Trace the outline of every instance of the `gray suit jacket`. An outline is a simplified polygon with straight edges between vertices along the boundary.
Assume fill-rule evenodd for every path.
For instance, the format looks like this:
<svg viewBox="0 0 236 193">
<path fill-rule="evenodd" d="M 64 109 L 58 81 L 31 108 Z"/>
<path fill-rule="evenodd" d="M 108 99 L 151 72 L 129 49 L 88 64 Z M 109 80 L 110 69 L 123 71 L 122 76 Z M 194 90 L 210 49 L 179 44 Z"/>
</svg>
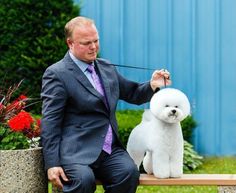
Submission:
<svg viewBox="0 0 236 193">
<path fill-rule="evenodd" d="M 116 71 L 115 67 L 111 65 L 106 61 L 102 59 L 98 59 L 94 62 L 98 69 L 98 72 L 103 83 L 109 106 L 109 108 L 106 107 L 103 96 L 98 92 L 94 88 L 79 67 L 75 64 L 67 53 L 63 59 L 47 68 L 43 76 L 41 97 L 43 102 L 42 111 L 42 132 L 41 137 L 46 170 L 47 168 L 76 163 L 89 165 L 96 160 L 101 152 L 109 123 L 112 125 L 114 135 L 118 135 L 117 129 L 118 129 L 115 113 L 118 100 L 120 99 L 135 104 L 141 104 L 147 102 L 151 99 L 153 92 L 150 86 L 149 82 L 140 84 L 128 80 L 124 78 Z"/>
</svg>

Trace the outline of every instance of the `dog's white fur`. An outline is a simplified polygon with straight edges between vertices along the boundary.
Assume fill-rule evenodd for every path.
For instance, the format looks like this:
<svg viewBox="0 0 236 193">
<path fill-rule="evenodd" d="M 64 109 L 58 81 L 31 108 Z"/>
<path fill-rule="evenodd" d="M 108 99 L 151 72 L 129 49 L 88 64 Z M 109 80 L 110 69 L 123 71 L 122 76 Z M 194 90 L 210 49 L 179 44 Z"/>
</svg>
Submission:
<svg viewBox="0 0 236 193">
<path fill-rule="evenodd" d="M 152 174 L 159 178 L 180 177 L 183 173 L 183 140 L 182 131 L 181 127 L 180 122 L 187 117 L 190 113 L 190 104 L 188 99 L 184 93 L 179 90 L 171 88 L 165 88 L 154 94 L 150 102 L 150 110 L 145 110 L 142 119 L 141 123 L 134 128 L 131 133 L 128 140 L 127 149 L 128 152 L 134 161 L 138 168 L 143 160 L 144 169 L 148 174 Z"/>
</svg>

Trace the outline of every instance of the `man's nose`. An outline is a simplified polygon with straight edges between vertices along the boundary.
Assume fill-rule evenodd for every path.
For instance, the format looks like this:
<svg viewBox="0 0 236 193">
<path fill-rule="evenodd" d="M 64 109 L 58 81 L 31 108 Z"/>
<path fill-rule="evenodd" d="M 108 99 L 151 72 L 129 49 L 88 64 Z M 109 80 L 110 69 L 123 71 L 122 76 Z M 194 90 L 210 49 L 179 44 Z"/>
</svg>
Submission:
<svg viewBox="0 0 236 193">
<path fill-rule="evenodd" d="M 96 48 L 96 43 L 95 42 L 91 42 L 90 44 L 90 48 Z"/>
</svg>

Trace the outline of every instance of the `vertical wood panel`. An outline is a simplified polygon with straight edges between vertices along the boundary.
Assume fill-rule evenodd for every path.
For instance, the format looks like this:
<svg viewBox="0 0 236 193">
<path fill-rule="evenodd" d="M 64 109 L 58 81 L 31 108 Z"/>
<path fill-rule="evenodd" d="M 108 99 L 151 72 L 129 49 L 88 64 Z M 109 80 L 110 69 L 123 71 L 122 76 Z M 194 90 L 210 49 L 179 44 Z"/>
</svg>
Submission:
<svg viewBox="0 0 236 193">
<path fill-rule="evenodd" d="M 221 127 L 222 132 L 221 139 L 221 149 L 223 154 L 235 155 L 236 143 L 236 112 L 235 114 L 236 106 L 236 57 L 236 22 L 235 17 L 236 19 L 235 9 L 236 5 L 236 1 L 229 0 L 221 1 L 221 61 L 221 70 L 222 78 L 221 98 L 220 103 L 221 101 L 222 129 Z"/>
<path fill-rule="evenodd" d="M 222 115 L 221 98 L 222 78 L 221 53 L 221 1 L 219 0 L 215 0 L 215 41 L 215 47 L 214 45 L 215 53 L 215 66 L 217 66 L 217 68 L 215 70 L 216 75 L 214 88 L 215 87 L 216 88 L 215 97 L 216 98 L 215 103 L 215 115 L 214 119 L 215 125 L 215 148 L 213 152 L 222 152 L 221 144 L 224 143 L 221 141 L 222 129 L 221 131 L 222 125 Z"/>
<path fill-rule="evenodd" d="M 217 143 L 216 139 L 218 134 L 218 129 L 219 119 L 215 119 L 220 112 L 215 111 L 218 108 L 217 99 L 218 98 L 217 91 L 219 89 L 218 80 L 218 76 L 217 76 L 219 65 L 217 65 L 216 56 L 217 55 L 216 48 L 216 22 L 215 11 L 216 5 L 216 1 L 212 0 L 201 0 L 197 2 L 197 29 L 196 27 L 197 35 L 197 51 L 196 55 L 197 61 L 197 88 L 202 88 L 198 90 L 197 97 L 196 118 L 200 121 L 198 121 L 201 128 L 196 130 L 197 134 L 197 141 L 200 145 L 199 150 L 201 152 L 205 151 L 211 154 L 216 150 Z"/>
</svg>

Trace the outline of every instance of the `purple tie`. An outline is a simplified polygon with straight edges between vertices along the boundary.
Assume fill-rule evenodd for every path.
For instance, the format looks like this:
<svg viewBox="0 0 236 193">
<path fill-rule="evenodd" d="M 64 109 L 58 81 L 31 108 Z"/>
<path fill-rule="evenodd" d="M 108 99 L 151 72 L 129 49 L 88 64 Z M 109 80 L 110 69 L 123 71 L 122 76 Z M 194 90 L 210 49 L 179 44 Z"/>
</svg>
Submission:
<svg viewBox="0 0 236 193">
<path fill-rule="evenodd" d="M 96 73 L 95 69 L 93 65 L 89 65 L 87 69 L 91 74 L 91 76 L 94 82 L 96 89 L 100 94 L 106 98 L 105 95 L 104 90 L 101 83 L 99 78 L 97 74 Z M 111 154 L 112 148 L 111 149 L 112 143 L 112 129 L 110 123 L 108 129 L 108 130 L 106 135 L 103 147 L 103 150 L 109 154 Z M 105 101 L 107 107 L 107 101 Z"/>
</svg>

